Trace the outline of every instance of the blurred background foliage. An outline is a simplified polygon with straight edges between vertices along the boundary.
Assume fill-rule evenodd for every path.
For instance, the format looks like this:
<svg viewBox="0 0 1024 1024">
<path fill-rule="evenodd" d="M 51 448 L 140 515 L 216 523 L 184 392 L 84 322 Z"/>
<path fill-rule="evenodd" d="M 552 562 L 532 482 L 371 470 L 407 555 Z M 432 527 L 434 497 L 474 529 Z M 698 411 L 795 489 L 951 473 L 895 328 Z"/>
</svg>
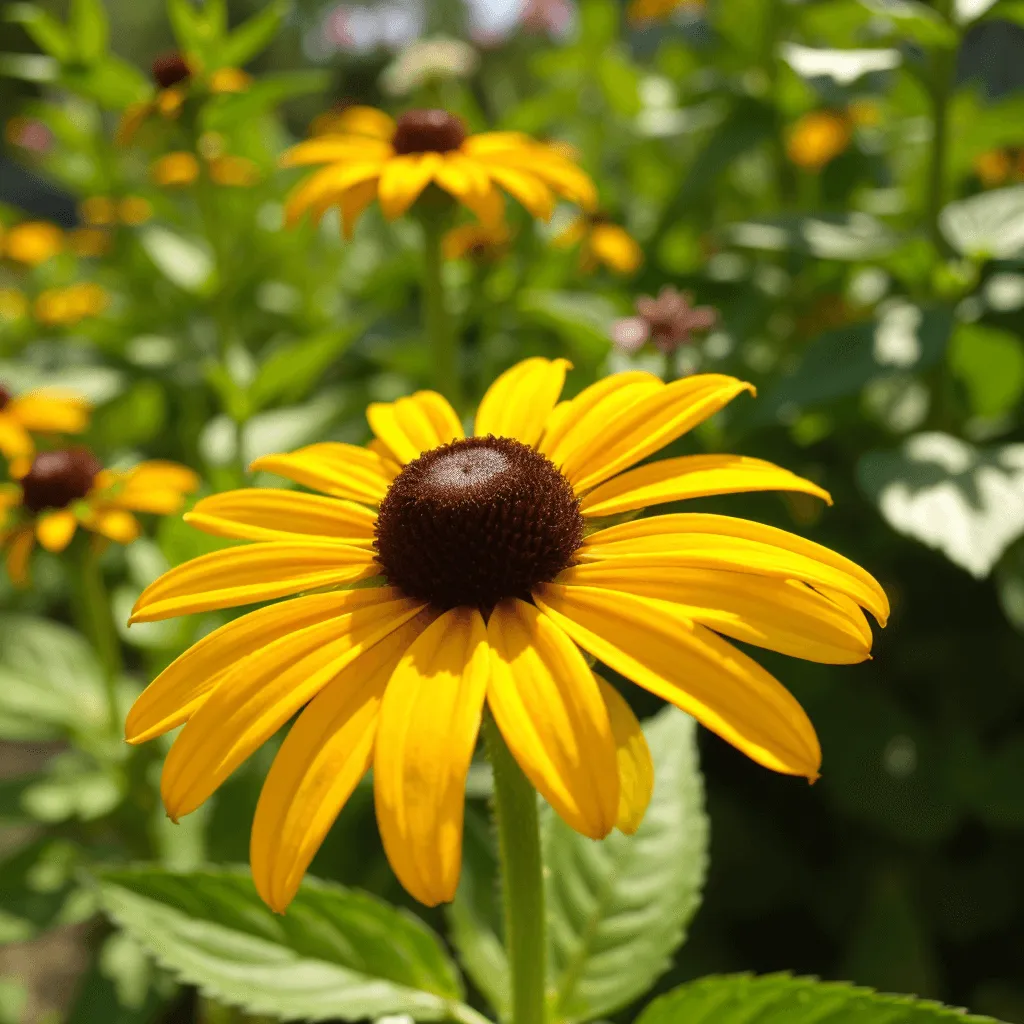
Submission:
<svg viewBox="0 0 1024 1024">
<path fill-rule="evenodd" d="M 275 169 L 279 153 L 334 103 L 449 107 L 476 128 L 510 128 L 569 143 L 599 186 L 603 213 L 640 243 L 643 265 L 625 275 L 553 242 L 573 221 L 568 209 L 541 226 L 510 210 L 510 240 L 478 245 L 444 267 L 465 340 L 467 389 L 477 397 L 493 376 L 527 354 L 571 357 L 570 391 L 624 367 L 733 373 L 760 389 L 676 445 L 674 452 L 729 451 L 770 459 L 829 488 L 833 509 L 800 495 L 727 497 L 698 505 L 795 529 L 858 560 L 883 581 L 895 610 L 871 663 L 843 670 L 762 656 L 811 712 L 825 751 L 823 778 L 812 790 L 761 770 L 710 735 L 700 737 L 712 838 L 704 906 L 662 987 L 712 971 L 785 969 L 925 995 L 1024 1023 L 1024 477 L 1024 6 L 1017 0 L 707 0 L 650 21 L 612 0 L 346 5 L 170 1 L 48 0 L 0 8 L 0 99 L 6 139 L 0 174 L 0 380 L 12 391 L 60 383 L 82 392 L 97 406 L 88 442 L 109 461 L 171 457 L 201 471 L 207 493 L 239 485 L 249 459 L 326 438 L 365 441 L 364 405 L 428 384 L 432 373 L 419 330 L 417 232 L 369 211 L 345 244 L 334 221 L 283 231 L 283 199 L 295 175 Z M 238 772 L 208 808 L 171 827 L 155 798 L 161 749 L 126 752 L 106 735 L 97 657 L 70 624 L 68 565 L 39 552 L 32 591 L 18 593 L 0 576 L 0 820 L 7 826 L 0 870 L 0 1021 L 18 1021 L 27 998 L 74 1022 L 191 1019 L 189 998 L 153 972 L 127 938 L 105 932 L 78 871 L 96 861 L 153 858 L 175 867 L 246 861 L 249 824 L 273 745 Z M 113 142 L 121 111 L 150 97 L 149 62 L 172 46 L 194 53 L 207 71 L 242 65 L 253 78 L 245 89 L 204 100 L 197 138 L 154 115 L 128 147 Z M 668 283 L 720 311 L 716 329 L 670 353 L 614 347 L 615 322 Z M 312 867 L 315 873 L 404 901 L 378 848 L 369 789 L 359 790 Z M 143 586 L 167 567 L 217 545 L 172 517 L 103 561 L 119 623 Z M 219 613 L 126 629 L 125 701 L 189 643 L 227 617 Z M 36 233 L 18 247 L 18 224 L 56 223 L 56 242 Z M 159 161 L 172 151 L 192 155 L 176 167 Z M 52 929 L 67 940 L 47 954 Z"/>
</svg>

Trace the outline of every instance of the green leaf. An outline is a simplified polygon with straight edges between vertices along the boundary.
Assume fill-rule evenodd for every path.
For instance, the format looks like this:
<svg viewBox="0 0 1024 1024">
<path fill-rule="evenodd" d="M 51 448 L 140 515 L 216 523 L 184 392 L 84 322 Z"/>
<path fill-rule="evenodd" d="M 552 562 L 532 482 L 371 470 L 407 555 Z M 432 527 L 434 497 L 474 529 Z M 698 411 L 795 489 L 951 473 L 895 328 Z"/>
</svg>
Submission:
<svg viewBox="0 0 1024 1024">
<path fill-rule="evenodd" d="M 462 994 L 458 976 L 439 939 L 419 920 L 366 894 L 307 879 L 285 916 L 274 915 L 259 899 L 249 875 L 225 870 L 179 873 L 144 867 L 104 871 L 99 878 L 101 904 L 112 919 L 176 976 L 215 999 L 254 1014 L 273 1014 L 283 1019 L 356 1020 L 405 1013 L 419 1020 L 439 1020 L 471 1011 L 457 1003 Z"/>
<path fill-rule="evenodd" d="M 897 244 L 897 238 L 883 223 L 864 213 L 854 213 L 846 215 L 790 216 L 752 220 L 727 226 L 723 231 L 727 239 L 734 246 L 769 251 L 787 251 L 800 252 L 824 259 L 855 261 L 876 259 L 892 253 Z"/>
<path fill-rule="evenodd" d="M 935 10 L 916 0 L 859 0 L 869 10 L 891 22 L 898 33 L 900 39 L 912 40 L 926 47 L 952 48 L 959 44 L 959 36 L 955 29 L 942 18 Z"/>
<path fill-rule="evenodd" d="M 74 886 L 74 875 L 79 863 L 79 852 L 70 843 L 43 838 L 31 842 L 0 860 L 0 906 L 3 916 L 0 920 L 0 942 L 23 941 L 59 922 L 59 917 Z"/>
<path fill-rule="evenodd" d="M 167 0 L 167 10 L 172 29 L 181 50 L 189 54 L 204 56 L 207 48 L 207 31 L 204 27 L 202 15 L 191 0 Z"/>
<path fill-rule="evenodd" d="M 260 115 L 276 107 L 285 101 L 311 94 L 322 93 L 330 86 L 330 72 L 304 69 L 261 76 L 246 92 L 227 95 L 218 98 L 217 102 L 210 105 L 204 114 L 204 126 L 210 130 L 227 128 Z"/>
<path fill-rule="evenodd" d="M 263 362 L 249 389 L 249 400 L 254 411 L 276 401 L 295 402 L 305 398 L 322 375 L 363 329 L 361 324 L 350 324 L 345 327 L 308 338 L 293 340 L 276 347 Z"/>
<path fill-rule="evenodd" d="M 611 328 L 619 312 L 612 300 L 602 295 L 579 292 L 557 291 L 545 289 L 527 289 L 519 295 L 519 313 L 530 323 L 542 325 L 561 337 L 573 351 L 591 359 L 598 359 L 607 352 L 611 343 Z"/>
<path fill-rule="evenodd" d="M 991 1018 L 963 1015 L 962 1011 L 908 996 L 882 995 L 869 990 L 842 983 L 826 982 L 780 974 L 757 977 L 748 975 L 712 976 L 686 984 L 653 1001 L 638 1018 L 637 1024 L 825 1024 L 925 1024 L 999 1024 Z"/>
<path fill-rule="evenodd" d="M 155 978 L 153 965 L 137 943 L 124 933 L 115 933 L 106 940 L 77 986 L 74 1002 L 68 1011 L 64 1024 L 148 1024 L 160 1018 L 159 1012 L 175 989 L 167 978 Z"/>
<path fill-rule="evenodd" d="M 916 434 L 895 452 L 871 452 L 862 457 L 856 470 L 863 491 L 874 501 L 892 528 L 943 552 L 953 562 L 980 579 L 987 576 L 1004 551 L 1024 530 L 1024 443 L 981 449 L 949 435 L 936 432 Z"/>
<path fill-rule="evenodd" d="M 35 83 L 51 83 L 57 81 L 60 74 L 60 63 L 53 57 L 37 54 L 11 53 L 0 53 L 0 75 Z"/>
<path fill-rule="evenodd" d="M 140 70 L 118 57 L 109 54 L 102 62 L 85 67 L 69 66 L 62 69 L 59 80 L 63 87 L 92 99 L 104 108 L 118 110 L 145 97 L 152 90 Z"/>
<path fill-rule="evenodd" d="M 71 0 L 69 22 L 68 26 L 79 58 L 87 64 L 98 62 L 107 51 L 109 31 L 107 16 L 101 0 Z"/>
<path fill-rule="evenodd" d="M 106 715 L 102 672 L 91 649 L 81 636 L 69 628 L 44 619 L 7 614 L 0 617 L 0 736 L 10 739 L 29 740 L 54 739 L 102 726 Z"/>
<path fill-rule="evenodd" d="M 61 23 L 36 5 L 28 3 L 14 3 L 4 13 L 4 20 L 21 25 L 34 42 L 49 56 L 63 63 L 70 59 L 72 52 L 72 43 L 67 31 Z"/>
<path fill-rule="evenodd" d="M 290 8 L 289 0 L 275 0 L 261 11 L 246 21 L 231 33 L 219 52 L 224 66 L 241 67 L 268 46 L 275 36 Z"/>
<path fill-rule="evenodd" d="M 953 333 L 948 354 L 950 369 L 966 388 L 973 413 L 985 417 L 997 417 L 1011 411 L 1024 394 L 1024 342 L 1009 332 L 979 324 L 960 324 Z"/>
<path fill-rule="evenodd" d="M 0 1024 L 20 1024 L 24 1019 L 23 1013 L 29 994 L 24 982 L 20 979 L 11 977 L 1 977 L 0 982 Z"/>
<path fill-rule="evenodd" d="M 168 280 L 183 290 L 194 293 L 200 293 L 210 285 L 214 270 L 213 259 L 205 243 L 189 240 L 163 227 L 154 225 L 144 229 L 139 236 L 143 248 L 156 266 Z"/>
<path fill-rule="evenodd" d="M 981 20 L 988 21 L 1007 21 L 1024 27 L 1024 0 L 1001 0 L 993 6 L 988 6 L 981 16 Z M 967 0 L 958 0 L 962 3 Z"/>
<path fill-rule="evenodd" d="M 900 66 L 901 52 L 896 49 L 828 49 L 814 48 L 791 42 L 783 42 L 780 47 L 780 55 L 798 75 L 806 79 L 829 78 L 838 86 L 849 86 L 866 74 L 892 70 Z"/>
<path fill-rule="evenodd" d="M 1024 254 L 1024 184 L 1006 188 L 993 190 L 948 204 L 940 213 L 940 227 L 947 240 L 959 254 L 976 259 L 1012 259 Z"/>
<path fill-rule="evenodd" d="M 556 1020 L 584 1021 L 610 1014 L 643 994 L 670 965 L 672 954 L 684 939 L 686 927 L 698 908 L 707 862 L 708 825 L 703 806 L 703 783 L 698 764 L 694 721 L 675 708 L 665 708 L 644 728 L 655 764 L 655 789 L 652 803 L 638 832 L 631 837 L 615 832 L 599 843 L 580 836 L 551 813 L 543 834 L 547 885 L 551 974 Z"/>
</svg>

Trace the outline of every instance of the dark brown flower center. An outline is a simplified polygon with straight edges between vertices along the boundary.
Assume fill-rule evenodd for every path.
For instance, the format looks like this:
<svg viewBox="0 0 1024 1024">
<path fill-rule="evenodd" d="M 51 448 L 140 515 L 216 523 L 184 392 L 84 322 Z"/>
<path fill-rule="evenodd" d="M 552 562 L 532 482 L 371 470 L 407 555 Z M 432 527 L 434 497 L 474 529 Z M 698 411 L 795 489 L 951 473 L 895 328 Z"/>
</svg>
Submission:
<svg viewBox="0 0 1024 1024">
<path fill-rule="evenodd" d="M 169 88 L 191 77 L 191 70 L 183 54 L 177 51 L 169 51 L 158 56 L 153 60 L 151 68 L 153 79 L 163 89 Z"/>
<path fill-rule="evenodd" d="M 534 586 L 551 580 L 570 563 L 582 540 L 584 524 L 577 499 L 568 481 L 547 458 L 514 439 L 489 436 L 456 441 L 427 452 L 406 466 L 392 484 L 378 511 L 375 547 L 387 581 L 412 597 L 425 600 L 441 609 L 468 605 L 486 610 L 507 597 L 527 598 Z"/>
<path fill-rule="evenodd" d="M 0 412 L 6 407 L 13 397 L 11 392 L 0 383 Z"/>
<path fill-rule="evenodd" d="M 439 109 L 410 110 L 398 118 L 392 144 L 397 154 L 407 154 L 433 152 L 443 153 L 457 150 L 466 138 L 466 126 L 459 117 Z"/>
<path fill-rule="evenodd" d="M 21 481 L 23 493 L 22 506 L 32 513 L 37 513 L 43 510 L 64 508 L 87 495 L 103 466 L 95 456 L 85 448 L 78 447 L 38 453 L 35 458 L 29 472 Z"/>
</svg>

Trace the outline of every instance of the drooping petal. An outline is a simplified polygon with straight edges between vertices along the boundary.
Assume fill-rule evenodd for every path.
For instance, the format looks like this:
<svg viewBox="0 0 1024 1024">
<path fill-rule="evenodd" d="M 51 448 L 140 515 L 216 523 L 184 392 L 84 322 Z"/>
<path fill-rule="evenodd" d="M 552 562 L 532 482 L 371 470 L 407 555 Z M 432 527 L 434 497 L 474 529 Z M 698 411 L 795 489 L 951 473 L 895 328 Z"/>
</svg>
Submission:
<svg viewBox="0 0 1024 1024">
<path fill-rule="evenodd" d="M 31 457 L 34 450 L 34 445 L 30 436 L 23 426 L 12 417 L 0 411 L 0 453 L 9 460 L 19 458 Z"/>
<path fill-rule="evenodd" d="M 166 757 L 161 780 L 161 793 L 168 815 L 175 820 L 200 806 L 240 764 L 332 680 L 349 663 L 417 615 L 424 604 L 404 599 L 397 601 L 364 605 L 345 615 L 281 637 L 234 665 L 190 718 Z"/>
<path fill-rule="evenodd" d="M 272 765 L 261 792 L 252 827 L 251 856 L 253 879 L 260 895 L 277 913 L 283 913 L 294 897 L 310 863 L 337 816 L 373 760 L 380 702 L 395 666 L 424 626 L 420 615 L 352 661 L 309 704 L 292 727 Z"/>
<path fill-rule="evenodd" d="M 7 549 L 6 568 L 11 581 L 15 586 L 24 587 L 29 583 L 29 564 L 35 538 L 34 533 L 31 528 L 24 528 L 16 531 L 7 538 L 6 545 Z"/>
<path fill-rule="evenodd" d="M 588 242 L 589 248 L 595 257 L 619 274 L 633 274 L 643 262 L 643 252 L 640 246 L 624 228 L 613 224 L 598 224 L 593 227 Z"/>
<path fill-rule="evenodd" d="M 323 442 L 300 449 L 292 453 L 267 455 L 252 461 L 250 470 L 270 472 L 330 495 L 372 505 L 379 504 L 391 483 L 400 470 L 399 466 L 375 451 L 339 442 Z"/>
<path fill-rule="evenodd" d="M 317 171 L 295 189 L 288 198 L 285 207 L 285 217 L 287 225 L 295 225 L 306 211 L 312 212 L 314 221 L 331 205 L 340 201 L 348 190 L 370 180 L 376 180 L 386 165 L 380 159 L 346 166 L 332 165 Z"/>
<path fill-rule="evenodd" d="M 476 436 L 492 435 L 514 438 L 532 447 L 539 440 L 550 415 L 560 396 L 567 370 L 571 368 L 571 363 L 563 359 L 548 360 L 537 356 L 522 361 L 507 370 L 491 384 L 479 405 L 474 432 Z"/>
<path fill-rule="evenodd" d="M 703 513 L 682 513 L 651 517 L 614 526 L 588 536 L 577 553 L 578 561 L 615 560 L 619 566 L 633 565 L 640 572 L 654 566 L 715 569 L 799 580 L 817 588 L 829 588 L 859 603 L 884 627 L 890 610 L 884 590 L 872 576 L 854 562 L 821 545 L 779 529 L 743 519 Z"/>
<path fill-rule="evenodd" d="M 291 599 L 256 610 L 231 621 L 203 637 L 162 671 L 137 699 L 128 714 L 125 727 L 125 738 L 128 743 L 140 744 L 163 734 L 187 721 L 227 672 L 243 659 L 255 655 L 272 642 L 328 620 L 336 620 L 364 607 L 398 601 L 402 595 L 394 588 L 374 588 L 312 595 Z"/>
<path fill-rule="evenodd" d="M 295 540 L 305 535 L 362 547 L 373 546 L 375 514 L 364 505 L 339 499 L 274 488 L 248 488 L 214 495 L 200 500 L 183 519 L 191 525 L 205 532 L 218 536 L 250 540 Z"/>
<path fill-rule="evenodd" d="M 526 171 L 490 163 L 487 169 L 490 177 L 502 187 L 528 211 L 531 215 L 540 220 L 549 221 L 554 211 L 555 201 L 551 190 L 543 181 Z"/>
<path fill-rule="evenodd" d="M 480 726 L 489 668 L 486 630 L 480 613 L 476 609 L 454 608 L 433 622 L 407 650 L 387 686 L 381 708 L 375 760 L 375 799 L 378 822 L 386 854 L 400 881 L 416 899 L 430 907 L 454 898 L 460 870 L 466 777 Z"/>
<path fill-rule="evenodd" d="M 171 569 L 147 587 L 136 603 L 129 622 L 153 621 L 179 615 L 260 602 L 326 586 L 357 582 L 378 573 L 371 550 L 333 543 L 271 541 L 227 549 L 200 556 Z"/>
<path fill-rule="evenodd" d="M 376 437 L 385 444 L 399 462 L 403 465 L 419 457 L 424 452 L 463 437 L 464 433 L 457 415 L 445 398 L 435 391 L 419 391 L 410 396 L 388 403 L 372 403 L 367 410 L 367 419 Z"/>
<path fill-rule="evenodd" d="M 721 494 L 774 490 L 803 492 L 821 498 L 831 505 L 831 496 L 819 486 L 784 469 L 763 460 L 733 455 L 714 454 L 679 457 L 660 461 L 625 472 L 600 485 L 583 497 L 580 508 L 583 514 L 589 516 L 610 516 L 660 503 Z"/>
<path fill-rule="evenodd" d="M 652 797 L 655 777 L 652 757 L 641 726 L 629 705 L 615 687 L 595 673 L 599 688 L 607 708 L 616 747 L 620 786 L 620 795 L 616 826 L 621 831 L 632 836 L 641 824 Z"/>
<path fill-rule="evenodd" d="M 566 456 L 561 468 L 579 494 L 584 492 L 670 443 L 715 413 L 744 390 L 754 391 L 751 385 L 731 377 L 714 374 L 704 374 L 685 378 L 651 391 L 646 395 L 622 408 L 610 419 L 601 424 L 589 417 L 590 436 Z"/>
<path fill-rule="evenodd" d="M 369 160 L 384 160 L 392 155 L 393 150 L 389 142 L 382 141 L 377 142 L 355 135 L 326 135 L 317 138 L 304 141 L 291 148 L 280 159 L 279 164 L 282 168 L 323 164 L 346 163 L 357 163 Z"/>
<path fill-rule="evenodd" d="M 137 539 L 141 533 L 141 527 L 136 517 L 126 510 L 115 508 L 101 508 L 83 517 L 83 524 L 95 532 L 122 545 L 127 545 Z"/>
<path fill-rule="evenodd" d="M 492 657 L 487 701 L 506 743 L 532 784 L 573 829 L 594 839 L 604 838 L 617 822 L 620 793 L 616 746 L 606 705 L 592 672 L 575 644 L 550 618 L 522 600 L 509 599 L 494 607 L 487 628 Z"/>
<path fill-rule="evenodd" d="M 353 186 L 347 190 L 339 199 L 339 205 L 343 238 L 350 240 L 353 237 L 356 223 L 361 215 L 377 196 L 378 184 L 376 180 L 369 180 Z"/>
<path fill-rule="evenodd" d="M 69 508 L 42 514 L 36 523 L 36 535 L 41 546 L 51 552 L 58 553 L 64 551 L 70 543 L 76 531 L 77 521 L 75 514 Z"/>
<path fill-rule="evenodd" d="M 25 394 L 12 399 L 4 411 L 29 431 L 44 433 L 80 433 L 87 428 L 89 420 L 89 405 L 80 397 L 55 391 L 42 390 Z"/>
<path fill-rule="evenodd" d="M 412 205 L 431 181 L 443 158 L 439 153 L 421 153 L 393 157 L 384 164 L 379 183 L 378 196 L 382 213 L 387 219 L 392 220 L 402 216 Z"/>
<path fill-rule="evenodd" d="M 685 711 L 761 765 L 782 773 L 817 778 L 821 755 L 816 733 L 802 708 L 781 684 L 751 659 L 702 626 L 695 624 L 666 603 L 654 616 L 649 603 L 625 593 L 612 594 L 596 588 L 548 586 L 538 587 L 534 599 L 574 641 L 607 665 Z"/>
<path fill-rule="evenodd" d="M 457 152 L 447 153 L 435 169 L 434 178 L 437 184 L 475 214 L 482 223 L 494 226 L 502 221 L 504 212 L 504 199 L 495 188 L 487 171 L 481 164 Z"/>
</svg>

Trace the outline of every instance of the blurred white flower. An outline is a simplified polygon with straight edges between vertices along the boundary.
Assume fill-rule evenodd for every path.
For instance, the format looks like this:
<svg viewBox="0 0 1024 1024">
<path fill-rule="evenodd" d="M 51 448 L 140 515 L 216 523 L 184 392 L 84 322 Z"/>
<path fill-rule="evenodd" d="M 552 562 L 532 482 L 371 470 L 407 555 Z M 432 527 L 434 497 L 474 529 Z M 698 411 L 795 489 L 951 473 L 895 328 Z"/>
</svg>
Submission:
<svg viewBox="0 0 1024 1024">
<path fill-rule="evenodd" d="M 436 37 L 416 41 L 405 47 L 383 71 L 380 81 L 382 89 L 390 95 L 406 95 L 432 82 L 444 80 L 470 77 L 479 65 L 479 56 L 476 50 L 466 42 L 448 37 Z"/>
<path fill-rule="evenodd" d="M 423 34 L 426 24 L 426 14 L 421 0 L 391 0 L 374 4 L 339 4 L 327 10 L 320 24 L 319 38 L 309 41 L 309 48 L 317 55 L 325 56 L 338 50 L 360 53 L 381 49 L 399 50 L 409 45 Z"/>
</svg>

